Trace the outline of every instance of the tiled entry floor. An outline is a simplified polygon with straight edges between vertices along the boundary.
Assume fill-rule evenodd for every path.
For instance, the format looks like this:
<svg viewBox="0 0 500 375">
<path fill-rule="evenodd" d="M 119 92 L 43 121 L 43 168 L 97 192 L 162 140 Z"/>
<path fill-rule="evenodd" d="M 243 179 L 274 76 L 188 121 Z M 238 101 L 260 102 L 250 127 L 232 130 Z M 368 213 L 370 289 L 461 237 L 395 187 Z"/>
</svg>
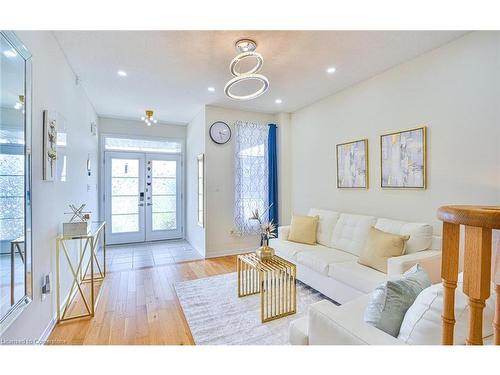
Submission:
<svg viewBox="0 0 500 375">
<path fill-rule="evenodd" d="M 107 248 L 107 270 L 111 272 L 114 271 L 123 271 L 161 265 L 171 264 L 179 262 L 202 259 L 199 253 L 185 240 L 171 240 L 167 241 L 159 241 L 142 243 L 119 245 L 109 245 Z"/>
</svg>

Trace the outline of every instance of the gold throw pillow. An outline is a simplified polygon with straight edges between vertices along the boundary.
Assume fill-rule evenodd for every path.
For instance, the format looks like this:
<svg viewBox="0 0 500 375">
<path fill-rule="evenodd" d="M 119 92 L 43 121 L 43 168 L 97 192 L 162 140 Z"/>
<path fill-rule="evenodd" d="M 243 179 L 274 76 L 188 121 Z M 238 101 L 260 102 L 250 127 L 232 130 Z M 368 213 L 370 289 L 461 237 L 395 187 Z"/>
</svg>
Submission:
<svg viewBox="0 0 500 375">
<path fill-rule="evenodd" d="M 297 216 L 295 215 L 292 217 L 290 230 L 288 238 L 289 241 L 297 242 L 311 245 L 316 243 L 316 237 L 318 224 L 319 220 L 319 216 Z"/>
<path fill-rule="evenodd" d="M 384 232 L 373 227 L 371 227 L 364 247 L 358 259 L 358 263 L 367 266 L 387 274 L 387 259 L 391 257 L 400 256 L 404 254 L 406 248 L 406 244 L 410 237 L 409 235 L 401 235 Z"/>
</svg>

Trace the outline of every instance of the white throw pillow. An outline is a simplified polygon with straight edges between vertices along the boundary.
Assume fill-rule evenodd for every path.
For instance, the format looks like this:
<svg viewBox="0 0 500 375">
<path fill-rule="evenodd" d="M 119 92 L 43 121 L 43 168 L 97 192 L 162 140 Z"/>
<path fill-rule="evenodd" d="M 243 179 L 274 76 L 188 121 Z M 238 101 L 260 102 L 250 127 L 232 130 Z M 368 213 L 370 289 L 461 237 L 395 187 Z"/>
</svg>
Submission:
<svg viewBox="0 0 500 375">
<path fill-rule="evenodd" d="M 432 285 L 421 292 L 412 305 L 407 311 L 403 320 L 399 333 L 398 338 L 408 344 L 419 345 L 441 345 L 442 324 L 443 290 L 442 283 Z M 468 333 L 468 321 L 469 313 L 468 298 L 463 292 L 463 283 L 460 277 L 455 295 L 455 317 L 456 321 L 454 333 L 454 344 L 464 344 Z M 493 334 L 493 329 L 492 325 L 494 314 L 495 295 L 493 289 L 490 297 L 486 302 L 483 318 L 483 338 Z"/>
<path fill-rule="evenodd" d="M 429 224 L 421 223 L 414 223 L 401 221 L 382 218 L 378 218 L 376 223 L 375 228 L 386 232 L 402 235 L 409 235 L 410 237 L 406 247 L 405 254 L 409 254 L 425 250 L 430 248 L 432 244 L 433 227 Z"/>
<path fill-rule="evenodd" d="M 338 220 L 340 214 L 337 212 L 326 210 L 311 208 L 309 211 L 308 216 L 319 216 L 319 222 L 317 230 L 317 243 L 326 246 L 330 246 L 331 237 L 333 233 L 334 228 Z"/>
</svg>

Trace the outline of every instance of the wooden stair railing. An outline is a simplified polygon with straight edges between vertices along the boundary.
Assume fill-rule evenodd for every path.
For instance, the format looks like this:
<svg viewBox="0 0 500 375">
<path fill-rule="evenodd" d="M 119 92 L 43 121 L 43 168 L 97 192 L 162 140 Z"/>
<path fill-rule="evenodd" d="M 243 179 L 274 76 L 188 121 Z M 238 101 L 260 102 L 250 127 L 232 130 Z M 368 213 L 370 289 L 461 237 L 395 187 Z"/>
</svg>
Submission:
<svg viewBox="0 0 500 375">
<path fill-rule="evenodd" d="M 492 229 L 500 229 L 500 206 L 443 206 L 438 209 L 438 217 L 443 223 L 442 248 L 442 262 L 441 273 L 443 284 L 442 345 L 453 345 L 455 319 L 454 312 L 459 262 L 460 224 L 465 226 L 463 289 L 464 293 L 469 297 L 469 303 L 470 307 L 468 333 L 466 344 L 471 345 L 482 345 L 483 310 L 485 306 L 485 301 L 490 297 L 491 279 Z M 500 345 L 500 285 L 496 285 L 496 305 L 495 316 L 493 324 L 495 345 Z"/>
</svg>

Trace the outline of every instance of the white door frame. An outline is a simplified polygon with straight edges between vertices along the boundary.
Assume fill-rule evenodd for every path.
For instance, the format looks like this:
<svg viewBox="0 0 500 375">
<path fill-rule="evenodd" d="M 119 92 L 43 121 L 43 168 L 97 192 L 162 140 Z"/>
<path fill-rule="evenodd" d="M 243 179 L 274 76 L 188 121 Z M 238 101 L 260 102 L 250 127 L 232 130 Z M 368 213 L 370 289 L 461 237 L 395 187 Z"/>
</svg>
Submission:
<svg viewBox="0 0 500 375">
<path fill-rule="evenodd" d="M 106 191 L 105 180 L 105 141 L 106 137 L 133 139 L 151 140 L 170 141 L 175 141 L 181 143 L 181 153 L 160 153 L 158 154 L 176 155 L 180 155 L 181 159 L 181 181 L 180 179 L 181 185 L 180 193 L 181 199 L 181 210 L 179 210 L 181 229 L 181 234 L 179 238 L 184 239 L 185 237 L 185 213 L 186 207 L 184 198 L 186 186 L 185 181 L 185 159 L 186 155 L 185 150 L 186 149 L 185 138 L 177 137 L 156 137 L 119 133 L 99 133 L 99 157 L 100 159 L 98 165 L 99 195 L 99 216 L 100 220 L 105 220 L 105 195 Z M 116 152 L 111 150 L 108 152 Z M 106 224 L 111 225 L 111 222 Z"/>
</svg>

